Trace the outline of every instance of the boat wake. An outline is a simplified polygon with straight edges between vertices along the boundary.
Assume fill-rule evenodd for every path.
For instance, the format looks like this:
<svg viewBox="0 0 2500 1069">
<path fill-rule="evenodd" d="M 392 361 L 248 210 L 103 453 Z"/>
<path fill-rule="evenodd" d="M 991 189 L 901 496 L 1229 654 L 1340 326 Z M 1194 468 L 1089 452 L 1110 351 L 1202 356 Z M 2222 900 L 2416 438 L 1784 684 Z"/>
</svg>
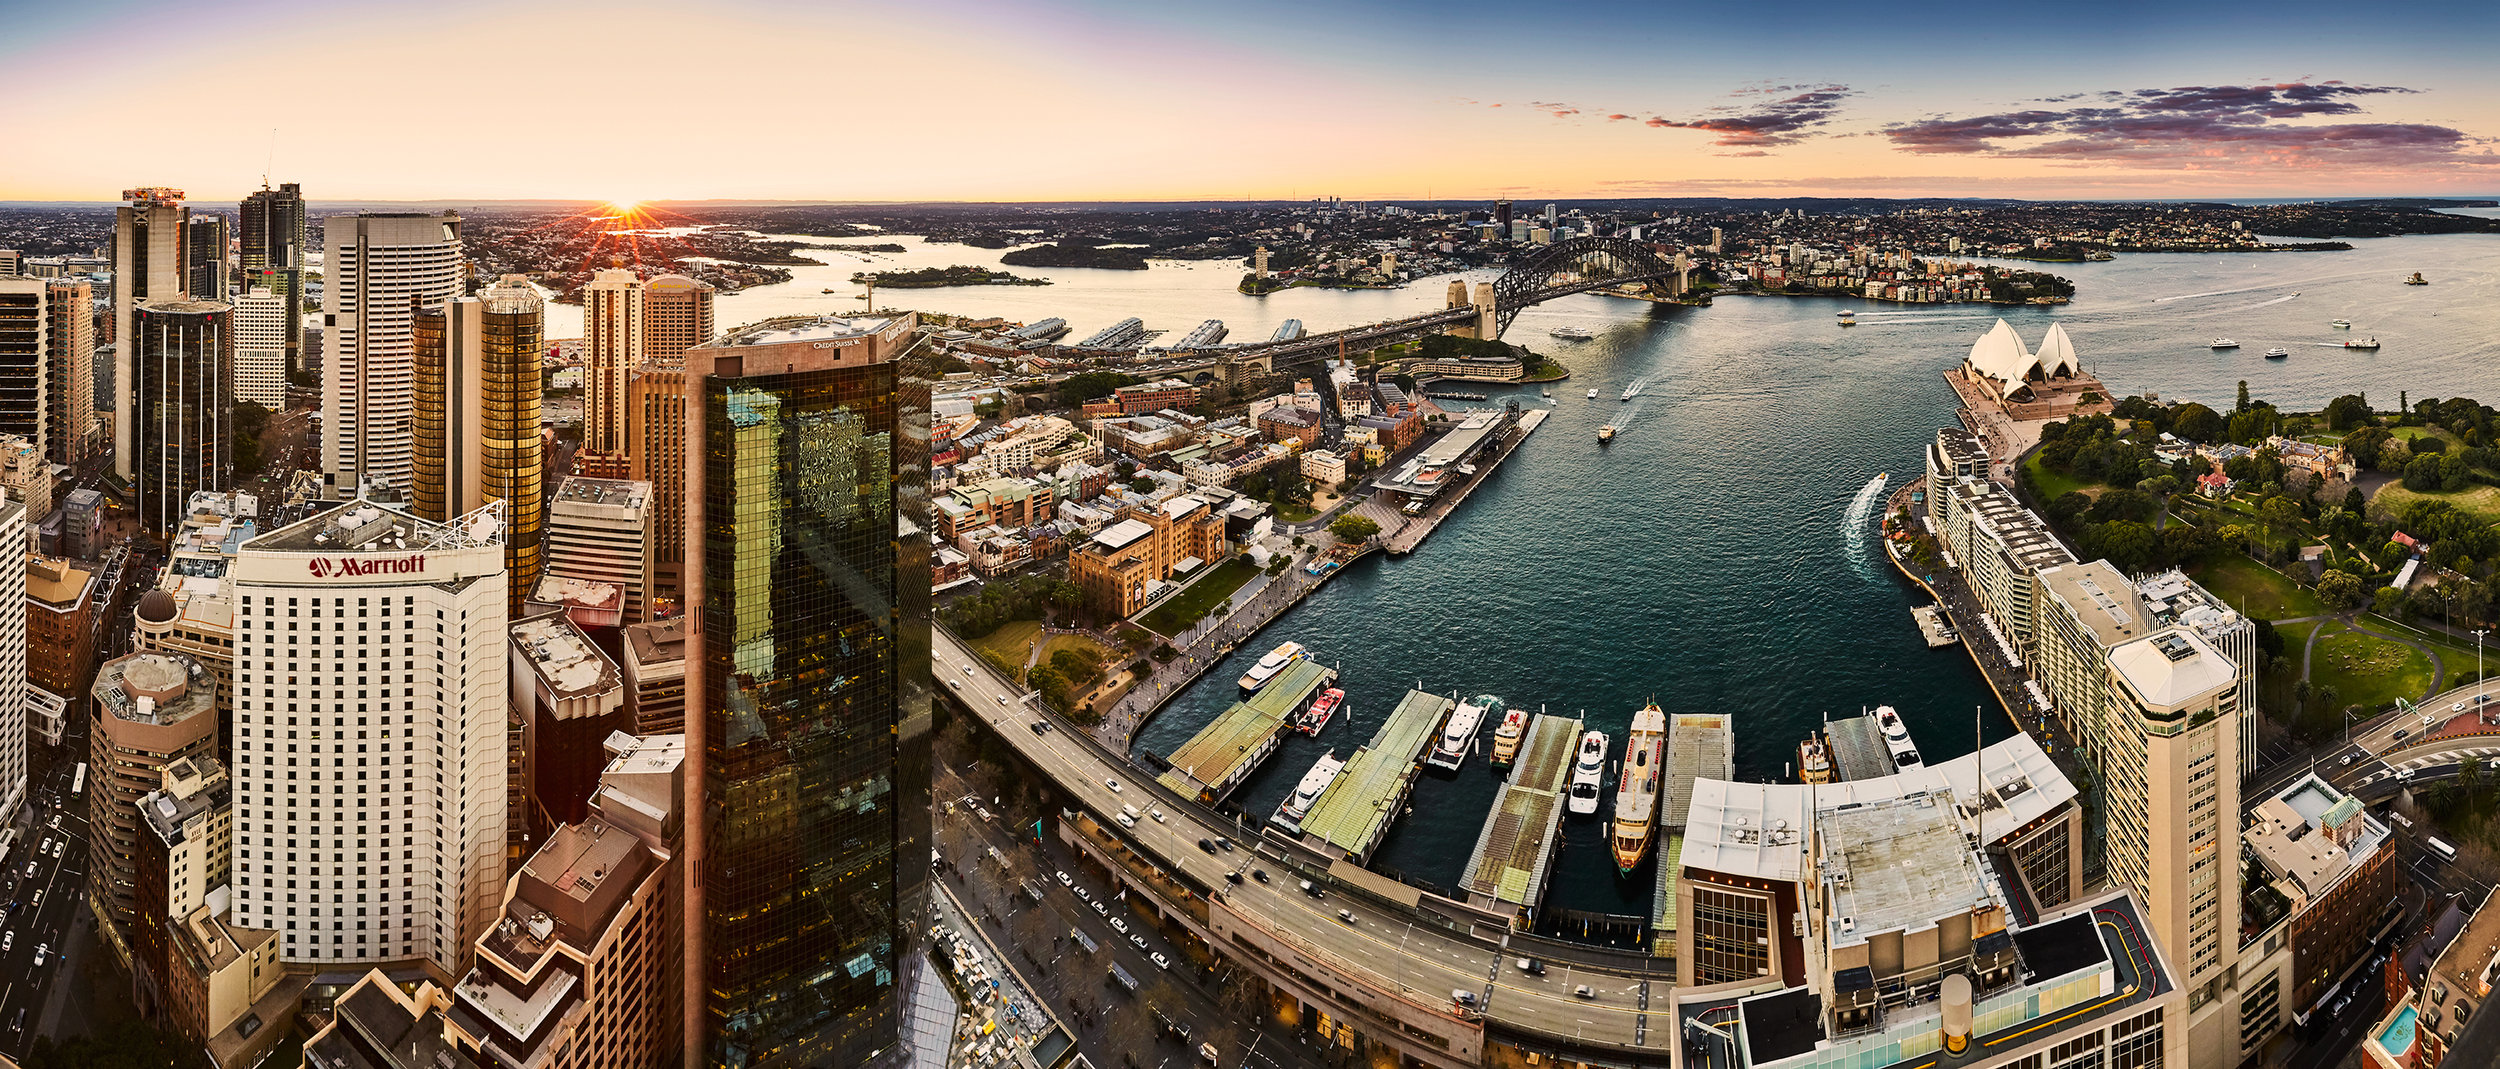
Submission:
<svg viewBox="0 0 2500 1069">
<path fill-rule="evenodd" d="M 1627 400 L 1639 397 L 1653 379 L 1645 377 L 1636 380 L 1629 385 L 1622 397 Z"/>
<path fill-rule="evenodd" d="M 1876 509 L 1880 507 L 1888 477 L 1880 473 L 1859 490 L 1844 513 L 1842 531 L 1845 553 L 1861 574 L 1871 578 L 1874 574 L 1869 551 L 1869 527 Z"/>
</svg>

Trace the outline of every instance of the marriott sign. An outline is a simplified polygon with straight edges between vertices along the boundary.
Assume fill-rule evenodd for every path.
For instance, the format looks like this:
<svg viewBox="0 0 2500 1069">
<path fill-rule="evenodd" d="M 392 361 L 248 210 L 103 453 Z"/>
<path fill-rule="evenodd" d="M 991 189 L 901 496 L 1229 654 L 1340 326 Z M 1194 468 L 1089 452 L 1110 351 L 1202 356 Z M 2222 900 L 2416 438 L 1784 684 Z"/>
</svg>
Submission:
<svg viewBox="0 0 2500 1069">
<path fill-rule="evenodd" d="M 426 555 L 418 554 L 412 556 L 392 558 L 355 558 L 349 557 L 315 558 L 307 562 L 308 572 L 315 578 L 350 577 L 418 573 L 424 571 Z"/>
</svg>

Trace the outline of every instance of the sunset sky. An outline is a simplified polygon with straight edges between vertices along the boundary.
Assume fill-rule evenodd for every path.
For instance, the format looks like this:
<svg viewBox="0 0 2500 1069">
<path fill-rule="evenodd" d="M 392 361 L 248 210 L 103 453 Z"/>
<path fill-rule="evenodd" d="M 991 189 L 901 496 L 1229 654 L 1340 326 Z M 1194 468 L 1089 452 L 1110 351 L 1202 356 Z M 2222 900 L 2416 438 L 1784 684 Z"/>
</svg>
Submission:
<svg viewBox="0 0 2500 1069">
<path fill-rule="evenodd" d="M 229 199 L 259 185 L 265 165 L 318 200 L 562 198 L 909 200 L 1580 197 L 1774 194 L 2158 198 L 2500 193 L 2500 2 L 1924 4 L 1265 0 L 1261 3 L 707 0 L 669 3 L 88 2 L 11 6 L 0 54 L 15 91 L 0 117 L 0 199 L 103 201 L 132 185 L 178 185 L 200 199 Z"/>
</svg>

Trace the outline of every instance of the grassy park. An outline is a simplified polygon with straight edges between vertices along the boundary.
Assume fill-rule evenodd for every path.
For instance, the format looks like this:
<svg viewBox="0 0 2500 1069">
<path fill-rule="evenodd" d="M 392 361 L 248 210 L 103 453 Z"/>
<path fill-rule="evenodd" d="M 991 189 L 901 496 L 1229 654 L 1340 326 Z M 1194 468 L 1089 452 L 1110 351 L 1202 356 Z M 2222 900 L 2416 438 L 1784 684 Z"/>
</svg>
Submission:
<svg viewBox="0 0 2500 1069">
<path fill-rule="evenodd" d="M 1216 566 L 1214 570 L 1139 618 L 1138 622 L 1153 631 L 1166 636 L 1178 634 L 1205 617 L 1218 604 L 1231 596 L 1256 575 L 1258 570 L 1245 560 L 1235 558 Z"/>
<path fill-rule="evenodd" d="M 2218 554 L 2214 559 L 2194 569 L 2193 578 L 2227 602 L 2250 615 L 2270 620 L 2325 614 L 2328 610 L 2313 592 L 2295 583 L 2291 578 L 2253 559 L 2235 554 Z"/>
<path fill-rule="evenodd" d="M 2353 631 L 2335 623 L 2317 641 L 2311 657 L 2310 676 L 2312 687 L 2333 685 L 2340 703 L 2357 705 L 2372 713 L 2391 707 L 2396 699 L 2416 700 L 2422 697 L 2431 685 L 2433 671 L 2427 656 L 2404 644 Z"/>
</svg>

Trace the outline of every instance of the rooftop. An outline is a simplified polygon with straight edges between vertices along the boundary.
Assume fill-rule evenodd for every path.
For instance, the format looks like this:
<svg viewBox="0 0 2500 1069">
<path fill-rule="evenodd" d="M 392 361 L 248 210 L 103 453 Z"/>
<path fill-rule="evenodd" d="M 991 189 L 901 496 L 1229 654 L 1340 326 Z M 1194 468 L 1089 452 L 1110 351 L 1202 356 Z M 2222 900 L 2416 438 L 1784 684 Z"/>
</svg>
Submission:
<svg viewBox="0 0 2500 1069">
<path fill-rule="evenodd" d="M 877 333 L 896 322 L 892 317 L 827 315 L 816 317 L 785 317 L 731 331 L 713 342 L 711 346 L 735 346 L 830 341 L 862 337 Z"/>
<path fill-rule="evenodd" d="M 216 682 L 206 666 L 192 657 L 177 653 L 146 652 L 127 655 L 102 665 L 91 690 L 100 707 L 120 720 L 138 724 L 172 725 L 216 708 Z"/>
<path fill-rule="evenodd" d="M 681 616 L 667 619 L 635 624 L 623 628 L 627 658 L 641 666 L 684 662 L 686 649 L 685 619 Z"/>
<path fill-rule="evenodd" d="M 1424 746 L 1432 739 L 1445 718 L 1457 705 L 1453 698 L 1410 689 L 1370 742 L 1350 756 L 1345 768 L 1316 801 L 1302 822 L 1304 833 L 1348 854 L 1363 855 L 1377 845 L 1414 775 Z"/>
<path fill-rule="evenodd" d="M 2175 627 L 2113 647 L 2108 656 L 2112 668 L 2147 706 L 2165 709 L 2186 705 L 2213 691 L 2237 687 L 2237 667 L 2192 630 Z"/>
<path fill-rule="evenodd" d="M 2086 563 L 2063 565 L 2040 572 L 2039 579 L 2050 592 L 2072 608 L 2104 649 L 2149 634 L 2154 626 L 2140 597 L 2124 575 L 2104 559 Z"/>
<path fill-rule="evenodd" d="M 592 478 L 575 476 L 562 479 L 550 500 L 551 504 L 587 504 L 639 510 L 647 504 L 652 485 L 646 481 Z"/>
<path fill-rule="evenodd" d="M 578 697 L 618 689 L 617 669 L 562 612 L 551 612 L 511 624 L 511 641 L 514 649 L 528 662 L 541 681 L 559 699 Z"/>
<path fill-rule="evenodd" d="M 2358 799 L 2342 792 L 2312 772 L 2256 805 L 2243 840 L 2273 878 L 2291 884 L 2288 893 L 2297 899 L 2315 899 L 2323 895 L 2389 838 L 2389 830 L 2368 815 Z"/>
<path fill-rule="evenodd" d="M 1664 786 L 1665 811 L 1659 821 L 1668 828 L 1682 828 L 1690 805 L 1695 782 L 1704 779 L 1733 779 L 1731 718 L 1725 714 L 1678 714 L 1668 717 L 1667 769 L 1668 779 Z"/>
<path fill-rule="evenodd" d="M 1537 714 L 1526 729 L 1510 775 L 1498 791 L 1462 877 L 1462 888 L 1472 895 L 1483 895 L 1505 904 L 1535 906 L 1542 896 L 1562 811 L 1562 792 L 1569 780 L 1574 747 L 1582 731 L 1581 719 Z"/>
<path fill-rule="evenodd" d="M 284 526 L 249 541 L 248 547 L 260 551 L 394 553 L 410 550 L 467 548 L 501 544 L 501 510 L 483 509 L 464 518 L 466 525 L 434 523 L 399 509 L 360 499 L 327 513 Z"/>
<path fill-rule="evenodd" d="M 1925 928 L 1940 916 L 1984 908 L 1996 902 L 1977 859 L 1954 814 L 1950 792 L 1942 791 L 1850 807 L 1819 810 L 1815 820 L 1824 851 L 1822 881 L 1828 893 L 1832 945 L 1860 944 L 1875 933 Z"/>
</svg>

